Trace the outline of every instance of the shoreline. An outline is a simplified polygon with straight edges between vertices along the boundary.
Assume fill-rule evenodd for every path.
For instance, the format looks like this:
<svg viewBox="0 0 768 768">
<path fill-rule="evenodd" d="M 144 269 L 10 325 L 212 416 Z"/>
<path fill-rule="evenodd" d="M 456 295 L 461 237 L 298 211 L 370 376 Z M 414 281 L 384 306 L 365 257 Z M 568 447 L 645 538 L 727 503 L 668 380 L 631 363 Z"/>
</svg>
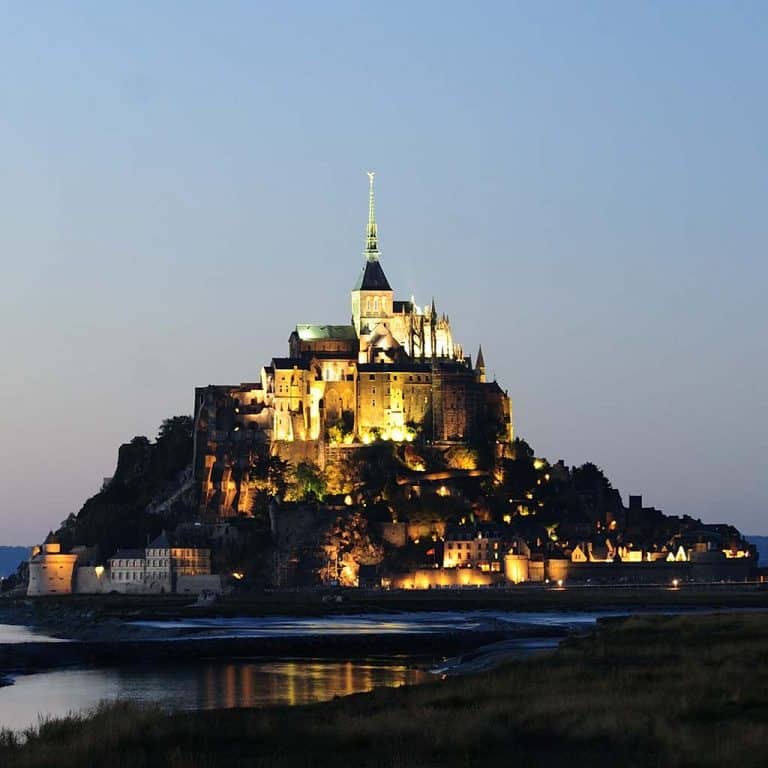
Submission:
<svg viewBox="0 0 768 768">
<path fill-rule="evenodd" d="M 488 629 L 462 629 L 438 632 L 423 632 L 320 634 L 295 636 L 155 639 L 104 641 L 27 642 L 0 644 L 0 677 L 10 674 L 26 674 L 70 667 L 119 667 L 131 665 L 185 664 L 205 660 L 246 661 L 276 659 L 351 659 L 381 657 L 406 657 L 411 660 L 436 660 L 471 652 L 477 653 L 484 647 L 525 640 L 562 639 L 571 634 L 569 628 L 524 624 L 516 627 Z"/>
<path fill-rule="evenodd" d="M 268 591 L 227 596 L 215 604 L 197 605 L 193 596 L 72 595 L 38 598 L 0 598 L 0 623 L 24 625 L 58 638 L 89 640 L 139 639 L 138 628 L 125 626 L 128 621 L 168 621 L 199 618 L 291 617 L 295 618 L 328 617 L 361 614 L 494 610 L 508 612 L 571 612 L 687 609 L 729 610 L 743 608 L 768 610 L 768 585 L 751 582 L 732 584 L 683 584 L 676 588 L 665 585 L 567 585 L 563 588 L 540 585 L 527 585 L 507 588 L 415 591 L 347 590 Z"/>
</svg>

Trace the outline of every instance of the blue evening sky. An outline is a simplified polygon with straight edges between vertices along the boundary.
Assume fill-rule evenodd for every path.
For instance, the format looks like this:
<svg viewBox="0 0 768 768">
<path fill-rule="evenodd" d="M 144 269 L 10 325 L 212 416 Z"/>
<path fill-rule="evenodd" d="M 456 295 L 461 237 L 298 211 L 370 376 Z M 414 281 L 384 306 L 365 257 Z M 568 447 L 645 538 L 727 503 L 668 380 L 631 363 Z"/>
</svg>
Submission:
<svg viewBox="0 0 768 768">
<path fill-rule="evenodd" d="M 768 5 L 762 2 L 389 2 L 381 3 L 3 2 L 0 35 L 0 321 L 3 342 L 0 360 L 0 543 L 33 543 L 81 504 L 113 470 L 118 445 L 137 434 L 154 435 L 163 417 L 192 411 L 194 385 L 253 380 L 270 357 L 286 354 L 288 334 L 297 322 L 346 322 L 350 291 L 362 259 L 368 168 L 376 171 L 382 264 L 396 292 L 449 313 L 456 337 L 472 355 L 482 341 L 487 365 L 513 398 L 517 431 L 550 460 L 596 461 L 625 495 L 636 492 L 666 512 L 734 522 L 746 533 L 767 533 L 768 353 L 765 300 L 768 272 Z"/>
</svg>

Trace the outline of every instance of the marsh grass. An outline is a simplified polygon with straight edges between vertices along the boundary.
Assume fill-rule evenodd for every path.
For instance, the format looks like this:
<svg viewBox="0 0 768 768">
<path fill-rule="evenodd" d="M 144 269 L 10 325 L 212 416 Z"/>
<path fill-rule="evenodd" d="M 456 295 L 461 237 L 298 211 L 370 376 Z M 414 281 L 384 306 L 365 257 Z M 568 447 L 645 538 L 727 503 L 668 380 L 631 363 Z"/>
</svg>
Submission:
<svg viewBox="0 0 768 768">
<path fill-rule="evenodd" d="M 534 766 L 612 766 L 768 766 L 768 614 L 727 614 L 674 617 L 640 617 L 602 622 L 591 636 L 569 639 L 558 651 L 479 675 L 436 682 L 412 688 L 386 689 L 305 707 L 167 714 L 122 703 L 101 706 L 89 715 L 47 722 L 27 732 L 23 745 L 7 734 L 0 737 L 0 765 L 15 768 L 38 766 L 134 768 L 157 766 L 204 768 L 223 766 L 317 766 L 352 767 L 529 765 Z"/>
</svg>

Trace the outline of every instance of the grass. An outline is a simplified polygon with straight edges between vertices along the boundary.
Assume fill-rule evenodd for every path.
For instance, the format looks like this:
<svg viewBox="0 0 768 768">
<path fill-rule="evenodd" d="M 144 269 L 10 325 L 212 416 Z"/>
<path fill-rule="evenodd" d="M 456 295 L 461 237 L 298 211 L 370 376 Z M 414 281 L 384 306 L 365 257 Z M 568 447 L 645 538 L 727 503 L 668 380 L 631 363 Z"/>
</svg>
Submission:
<svg viewBox="0 0 768 768">
<path fill-rule="evenodd" d="M 47 722 L 27 733 L 24 745 L 7 734 L 0 738 L 0 764 L 6 768 L 30 768 L 34 766 L 136 768 L 163 766 L 198 768 L 225 766 L 360 766 L 367 767 L 525 765 L 538 767 L 693 766 L 768 766 L 768 613 L 634 618 L 603 622 L 592 636 L 568 640 L 558 651 L 471 677 L 450 679 L 412 688 L 385 689 L 307 707 L 222 711 L 167 715 L 122 703 L 100 707 L 88 716 Z"/>
</svg>

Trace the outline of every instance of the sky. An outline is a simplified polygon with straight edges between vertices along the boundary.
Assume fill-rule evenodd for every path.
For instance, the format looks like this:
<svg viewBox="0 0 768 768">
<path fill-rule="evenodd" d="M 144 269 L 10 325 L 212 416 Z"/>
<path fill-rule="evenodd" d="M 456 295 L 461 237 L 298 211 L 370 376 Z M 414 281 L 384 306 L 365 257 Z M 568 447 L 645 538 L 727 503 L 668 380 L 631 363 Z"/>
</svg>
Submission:
<svg viewBox="0 0 768 768">
<path fill-rule="evenodd" d="M 361 266 L 367 210 L 367 170 L 375 170 L 382 265 L 397 296 L 435 305 L 450 316 L 455 337 L 472 354 L 482 342 L 486 366 L 512 397 L 516 431 L 551 461 L 596 462 L 625 496 L 638 493 L 665 512 L 734 523 L 745 533 L 768 534 L 768 350 L 765 299 L 768 253 L 768 5 L 762 2 L 448 2 L 324 3 L 76 2 L 1 3 L 0 72 L 0 544 L 33 544 L 83 503 L 114 470 L 118 446 L 139 433 L 153 437 L 163 418 L 192 411 L 194 386 L 254 380 L 271 357 L 287 354 L 287 337 L 298 322 L 343 323 L 350 319 L 349 292 Z"/>
</svg>

